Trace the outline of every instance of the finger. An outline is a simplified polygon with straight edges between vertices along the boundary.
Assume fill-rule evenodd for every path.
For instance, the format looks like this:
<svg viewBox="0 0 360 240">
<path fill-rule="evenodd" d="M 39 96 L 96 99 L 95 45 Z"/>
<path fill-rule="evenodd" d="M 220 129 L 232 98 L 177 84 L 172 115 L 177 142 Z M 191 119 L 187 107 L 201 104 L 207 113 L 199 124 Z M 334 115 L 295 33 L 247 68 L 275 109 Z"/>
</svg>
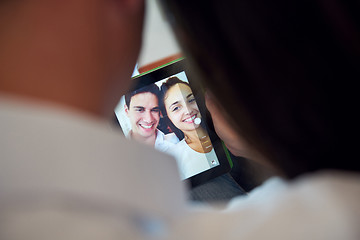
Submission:
<svg viewBox="0 0 360 240">
<path fill-rule="evenodd" d="M 214 100 L 211 93 L 207 92 L 205 95 L 205 102 L 208 109 L 211 115 L 213 122 L 215 130 L 218 135 L 224 142 L 227 146 L 231 145 L 229 143 L 236 141 L 238 139 L 237 135 L 234 131 L 227 119 L 225 117 L 226 114 L 224 112 Z"/>
<path fill-rule="evenodd" d="M 222 122 L 225 120 L 222 116 L 224 115 L 222 109 L 221 111 L 217 103 L 215 103 L 212 93 L 208 92 L 206 92 L 205 95 L 205 102 L 206 106 L 210 113 L 213 120 L 217 122 L 218 121 Z"/>
<path fill-rule="evenodd" d="M 214 98 L 210 92 L 206 92 L 205 97 L 205 103 L 211 115 L 216 133 L 223 141 L 226 146 L 231 153 L 236 156 L 246 156 L 246 150 L 247 146 L 245 142 L 237 133 L 234 129 L 231 124 L 226 117 L 226 113 L 221 108 Z"/>
</svg>

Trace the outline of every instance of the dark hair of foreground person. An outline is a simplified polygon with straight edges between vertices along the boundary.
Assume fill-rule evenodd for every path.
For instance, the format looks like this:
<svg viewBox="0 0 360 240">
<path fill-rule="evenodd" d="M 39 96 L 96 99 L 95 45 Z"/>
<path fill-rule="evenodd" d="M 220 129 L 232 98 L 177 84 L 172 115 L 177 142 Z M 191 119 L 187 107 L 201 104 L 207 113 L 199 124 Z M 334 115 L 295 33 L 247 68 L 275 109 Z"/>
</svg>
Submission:
<svg viewBox="0 0 360 240">
<path fill-rule="evenodd" d="M 358 121 L 357 112 L 359 99 L 357 87 L 360 76 L 360 3 L 355 1 L 317 1 L 299 0 L 293 1 L 277 0 L 273 1 L 227 0 L 220 1 L 210 0 L 205 3 L 201 1 L 177 0 L 163 0 L 163 5 L 188 60 L 193 75 L 202 80 L 202 84 L 211 91 L 227 114 L 236 131 L 241 135 L 289 178 L 293 178 L 301 174 L 326 169 L 336 169 L 360 171 L 357 161 Z"/>
</svg>

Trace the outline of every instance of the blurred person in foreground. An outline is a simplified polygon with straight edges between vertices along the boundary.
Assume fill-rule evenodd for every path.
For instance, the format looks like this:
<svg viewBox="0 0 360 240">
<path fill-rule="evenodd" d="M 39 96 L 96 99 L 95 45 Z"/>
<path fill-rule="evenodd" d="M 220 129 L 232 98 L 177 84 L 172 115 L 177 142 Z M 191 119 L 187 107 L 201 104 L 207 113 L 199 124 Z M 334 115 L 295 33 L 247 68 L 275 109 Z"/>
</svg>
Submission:
<svg viewBox="0 0 360 240">
<path fill-rule="evenodd" d="M 219 134 L 233 153 L 265 162 L 277 169 L 288 181 L 272 180 L 245 198 L 234 199 L 225 210 L 186 205 L 184 187 L 180 184 L 175 161 L 149 148 L 127 141 L 108 128 L 108 122 L 119 99 L 127 90 L 140 46 L 143 6 L 142 0 L 68 0 L 62 1 L 20 0 L 0 2 L 0 134 L 0 239 L 265 239 L 359 239 L 360 201 L 359 167 L 356 161 L 357 153 L 352 136 L 357 136 L 357 97 L 354 85 L 359 78 L 358 17 L 358 5 L 345 1 L 320 1 L 265 2 L 259 1 L 209 1 L 203 6 L 197 1 L 178 1 L 180 5 L 171 9 L 180 38 L 194 65 L 214 94 L 208 101 Z"/>
<path fill-rule="evenodd" d="M 182 208 L 185 198 L 175 160 L 148 147 L 128 141 L 111 127 L 115 107 L 120 97 L 126 93 L 131 82 L 131 75 L 139 53 L 143 20 L 143 0 L 21 0 L 17 1 L 0 1 L 0 197 L 0 240 L 21 239 L 33 240 L 46 239 L 141 239 L 159 234 L 151 226 L 172 220 Z"/>
<path fill-rule="evenodd" d="M 46 0 L 30 0 L 8 1 L 0 1 L 0 197 L 0 240 L 17 239 L 35 240 L 44 239 L 156 239 L 173 232 L 169 230 L 183 213 L 189 193 L 181 182 L 175 160 L 155 150 L 151 147 L 126 140 L 124 136 L 112 128 L 114 109 L 122 95 L 128 92 L 134 67 L 140 50 L 144 9 L 144 0 Z M 224 184 L 210 190 L 221 199 L 244 193 L 228 181 L 224 183 L 232 189 L 224 193 Z M 199 198 L 204 199 L 204 189 L 199 190 Z"/>
<path fill-rule="evenodd" d="M 212 115 L 216 131 L 234 155 L 241 156 L 272 166 L 284 180 L 272 179 L 262 185 L 258 190 L 254 190 L 247 199 L 235 199 L 223 214 L 205 212 L 192 219 L 188 219 L 179 229 L 182 240 L 195 236 L 200 239 L 360 239 L 360 170 L 357 151 L 359 120 L 357 112 L 359 100 L 356 86 L 360 76 L 360 5 L 355 1 L 282 1 L 256 1 L 244 0 L 206 1 L 163 0 L 164 9 L 187 56 L 193 76 L 203 80 L 203 86 L 208 88 L 207 105 Z M 210 230 L 192 226 L 205 221 L 213 224 Z"/>
</svg>

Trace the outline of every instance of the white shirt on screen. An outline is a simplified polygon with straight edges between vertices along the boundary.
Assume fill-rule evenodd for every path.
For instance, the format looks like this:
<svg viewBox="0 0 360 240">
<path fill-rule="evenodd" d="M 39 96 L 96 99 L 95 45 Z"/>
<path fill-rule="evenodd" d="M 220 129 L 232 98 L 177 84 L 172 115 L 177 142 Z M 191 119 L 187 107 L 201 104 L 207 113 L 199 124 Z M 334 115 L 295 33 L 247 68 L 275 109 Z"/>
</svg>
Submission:
<svg viewBox="0 0 360 240">
<path fill-rule="evenodd" d="M 188 145 L 183 138 L 179 143 L 169 149 L 167 152 L 168 153 L 175 157 L 179 168 L 181 179 L 185 179 L 200 173 L 218 165 L 219 163 L 215 152 L 213 148 L 209 153 L 200 153 L 195 151 L 188 146 Z"/>
</svg>

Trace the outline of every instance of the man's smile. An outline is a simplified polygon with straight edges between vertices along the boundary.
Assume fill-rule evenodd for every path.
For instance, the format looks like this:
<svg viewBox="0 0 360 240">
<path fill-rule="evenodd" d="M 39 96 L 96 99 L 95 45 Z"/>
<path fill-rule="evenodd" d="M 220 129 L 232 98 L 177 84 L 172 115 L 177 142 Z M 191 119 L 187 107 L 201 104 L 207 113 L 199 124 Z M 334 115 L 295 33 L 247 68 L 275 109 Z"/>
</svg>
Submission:
<svg viewBox="0 0 360 240">
<path fill-rule="evenodd" d="M 139 126 L 145 129 L 149 129 L 153 128 L 154 124 L 139 124 Z"/>
<path fill-rule="evenodd" d="M 153 130 L 157 127 L 157 123 L 152 122 L 148 122 L 144 121 L 146 122 L 140 122 L 137 124 L 140 129 L 144 132 L 145 132 L 149 133 L 155 131 Z"/>
</svg>

